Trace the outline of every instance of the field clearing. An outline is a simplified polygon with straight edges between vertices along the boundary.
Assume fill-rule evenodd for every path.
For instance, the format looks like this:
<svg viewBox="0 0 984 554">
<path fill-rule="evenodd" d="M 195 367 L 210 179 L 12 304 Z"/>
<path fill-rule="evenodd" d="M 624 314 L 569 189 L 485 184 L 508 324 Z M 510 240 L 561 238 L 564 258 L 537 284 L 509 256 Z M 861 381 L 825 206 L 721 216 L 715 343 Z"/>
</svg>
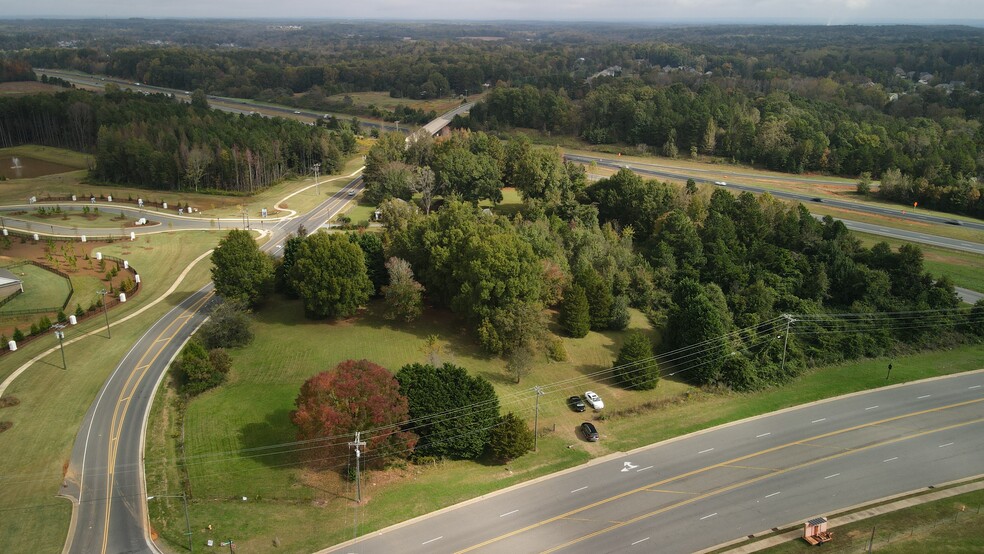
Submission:
<svg viewBox="0 0 984 554">
<path fill-rule="evenodd" d="M 14 82 L 6 82 L 0 83 L 0 96 L 13 96 L 44 93 L 49 93 L 53 94 L 60 91 L 66 90 L 63 87 L 34 81 L 18 81 Z"/>
<path fill-rule="evenodd" d="M 21 402 L 18 406 L 0 409 L 0 419 L 13 422 L 13 427 L 0 435 L 0 447 L 5 453 L 0 459 L 3 493 L 0 497 L 0 508 L 6 515 L 0 519 L 0 530 L 5 552 L 60 552 L 67 533 L 71 509 L 70 502 L 56 498 L 81 419 L 109 374 L 142 333 L 164 313 L 210 280 L 207 261 L 198 265 L 181 286 L 139 318 L 113 325 L 111 340 L 98 331 L 106 325 L 103 318 L 93 317 L 66 331 L 65 353 L 69 370 L 63 370 L 57 349 L 29 369 L 15 381 L 4 395 L 17 397 Z M 183 233 L 141 238 L 136 243 L 114 243 L 100 248 L 104 253 L 129 259 L 140 270 L 145 290 L 130 302 L 110 311 L 109 317 L 114 323 L 160 296 L 170 287 L 180 268 L 217 243 L 218 233 Z M 49 337 L 26 344 L 16 352 L 4 356 L 0 365 L 0 379 L 6 377 L 28 359 L 57 344 Z M 73 344 L 68 342 L 90 331 L 97 333 Z"/>
<path fill-rule="evenodd" d="M 354 106 L 363 108 L 367 108 L 372 105 L 384 110 L 391 111 L 401 105 L 427 112 L 432 110 L 439 114 L 445 113 L 461 104 L 461 98 L 444 98 L 421 100 L 406 98 L 392 98 L 388 92 L 374 91 L 376 92 L 359 92 L 340 94 L 328 97 L 328 102 L 342 103 L 346 96 L 351 98 Z M 473 94 L 469 99 L 476 102 L 481 97 Z"/>
</svg>

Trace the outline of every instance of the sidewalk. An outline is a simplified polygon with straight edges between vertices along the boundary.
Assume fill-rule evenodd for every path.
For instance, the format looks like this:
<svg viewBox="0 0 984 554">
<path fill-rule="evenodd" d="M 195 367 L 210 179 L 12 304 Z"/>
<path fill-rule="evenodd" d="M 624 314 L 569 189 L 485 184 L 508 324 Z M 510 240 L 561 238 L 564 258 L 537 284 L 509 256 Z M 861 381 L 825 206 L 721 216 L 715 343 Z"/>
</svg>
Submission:
<svg viewBox="0 0 984 554">
<path fill-rule="evenodd" d="M 910 497 L 867 509 L 860 509 L 851 513 L 833 518 L 828 521 L 828 529 L 833 530 L 840 526 L 891 512 L 973 491 L 984 489 L 984 481 L 978 481 L 946 489 Z M 730 554 L 742 554 L 755 552 L 793 540 L 800 539 L 804 533 L 800 523 L 796 529 L 763 539 L 726 550 Z M 700 552 L 711 552 L 726 548 L 731 545 L 738 545 L 749 540 L 744 538 L 739 540 L 725 543 Z M 779 528 L 787 528 L 797 524 L 793 523 Z M 855 506 L 846 510 L 862 508 L 864 506 Z M 876 504 L 880 501 L 866 503 L 865 505 Z M 914 493 L 905 493 L 897 496 L 904 496 Z M 970 479 L 979 479 L 983 476 L 977 476 Z M 772 531 L 767 531 L 759 534 L 766 534 Z"/>
</svg>

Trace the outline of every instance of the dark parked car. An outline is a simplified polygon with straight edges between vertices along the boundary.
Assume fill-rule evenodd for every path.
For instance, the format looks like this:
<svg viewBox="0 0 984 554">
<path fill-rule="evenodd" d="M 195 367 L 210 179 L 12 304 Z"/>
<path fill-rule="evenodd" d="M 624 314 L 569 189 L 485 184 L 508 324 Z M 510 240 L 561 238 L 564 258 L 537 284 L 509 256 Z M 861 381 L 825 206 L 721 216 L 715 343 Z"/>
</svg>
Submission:
<svg viewBox="0 0 984 554">
<path fill-rule="evenodd" d="M 962 225 L 962 222 L 958 220 L 951 219 L 946 221 L 947 224 L 959 226 Z"/>
<path fill-rule="evenodd" d="M 569 406 L 573 411 L 578 412 L 585 412 L 586 406 L 579 396 L 570 396 L 567 401 Z"/>
<path fill-rule="evenodd" d="M 582 433 L 585 439 L 590 442 L 595 442 L 599 440 L 599 435 L 597 430 L 593 424 L 589 422 L 583 422 L 580 427 Z"/>
</svg>

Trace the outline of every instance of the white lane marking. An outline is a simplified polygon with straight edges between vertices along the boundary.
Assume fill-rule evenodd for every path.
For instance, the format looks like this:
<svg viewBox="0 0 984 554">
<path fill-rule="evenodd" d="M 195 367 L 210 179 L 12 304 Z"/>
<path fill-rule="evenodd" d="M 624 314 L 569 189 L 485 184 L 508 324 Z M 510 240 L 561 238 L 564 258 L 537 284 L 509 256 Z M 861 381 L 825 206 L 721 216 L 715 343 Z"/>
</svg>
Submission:
<svg viewBox="0 0 984 554">
<path fill-rule="evenodd" d="M 823 478 L 826 479 L 824 480 L 829 479 L 840 475 L 840 473 L 836 473 Z"/>
<path fill-rule="evenodd" d="M 880 406 L 876 405 L 874 406 L 872 406 L 865 408 L 865 412 L 866 411 L 878 408 Z"/>
<path fill-rule="evenodd" d="M 515 513 L 519 511 L 518 509 L 511 511 L 500 515 L 499 517 L 501 518 Z"/>
<path fill-rule="evenodd" d="M 939 448 L 947 447 L 953 445 L 954 443 L 952 442 L 944 444 L 940 445 L 939 444 Z"/>
<path fill-rule="evenodd" d="M 569 492 L 574 493 L 587 489 L 589 487 L 585 486 L 571 491 Z"/>
<path fill-rule="evenodd" d="M 980 388 L 981 388 L 982 385 L 976 385 L 968 387 L 969 390 Z"/>
<path fill-rule="evenodd" d="M 438 540 L 443 539 L 443 536 L 440 536 L 433 539 L 431 539 L 420 544 L 425 545 L 431 543 Z"/>
<path fill-rule="evenodd" d="M 650 469 L 651 469 L 655 466 L 646 466 L 648 467 L 641 468 L 637 470 L 637 472 L 641 472 Z"/>
<path fill-rule="evenodd" d="M 712 448 L 706 449 L 698 452 L 698 454 L 701 454 L 709 452 L 714 450 L 713 446 Z"/>
<path fill-rule="evenodd" d="M 767 433 L 760 434 L 756 436 L 756 438 L 760 438 L 765 437 L 771 435 L 771 432 L 767 432 Z"/>
<path fill-rule="evenodd" d="M 883 460 L 883 463 L 885 463 L 893 461 L 898 459 L 898 457 L 894 457 L 887 459 Z"/>
<path fill-rule="evenodd" d="M 826 420 L 826 418 L 822 418 L 815 420 L 811 421 L 811 423 L 817 423 L 822 422 Z"/>
<path fill-rule="evenodd" d="M 925 394 L 927 395 L 918 396 L 917 399 L 922 399 L 927 398 L 931 396 L 931 394 Z"/>
<path fill-rule="evenodd" d="M 714 513 L 701 517 L 700 520 L 704 520 L 717 515 L 719 514 L 715 512 L 716 513 Z"/>
<path fill-rule="evenodd" d="M 646 541 L 650 539 L 650 537 L 646 537 L 646 538 L 633 542 L 630 546 L 634 546 L 641 543 Z"/>
<path fill-rule="evenodd" d="M 781 492 L 782 491 L 779 491 L 775 492 L 765 496 L 765 498 L 769 498 L 780 494 Z"/>
</svg>

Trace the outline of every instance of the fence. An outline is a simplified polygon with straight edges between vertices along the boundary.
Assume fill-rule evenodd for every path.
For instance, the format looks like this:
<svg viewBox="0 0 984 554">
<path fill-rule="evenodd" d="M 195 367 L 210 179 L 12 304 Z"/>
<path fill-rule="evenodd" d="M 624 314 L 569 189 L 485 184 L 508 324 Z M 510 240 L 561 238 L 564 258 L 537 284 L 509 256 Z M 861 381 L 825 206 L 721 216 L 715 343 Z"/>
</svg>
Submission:
<svg viewBox="0 0 984 554">
<path fill-rule="evenodd" d="M 67 281 L 70 290 L 61 306 L 7 311 L 2 314 L 4 316 L 15 316 L 54 312 L 64 310 L 73 297 L 75 291 L 70 276 L 58 269 L 33 260 L 25 260 L 6 267 L 16 267 L 27 264 L 33 265 L 40 268 L 53 273 L 63 278 Z M 0 308 L 12 299 L 14 295 L 0 302 Z"/>
<path fill-rule="evenodd" d="M 68 275 L 56 269 L 35 261 L 27 260 L 7 267 L 12 267 L 29 263 L 55 273 L 66 278 L 70 287 L 70 293 L 61 307 L 45 308 L 11 311 L 3 313 L 2 316 L 28 315 L 63 311 L 74 295 L 74 288 Z M 141 288 L 141 284 L 136 281 L 137 272 L 132 266 L 124 268 L 124 259 L 104 254 L 103 259 L 117 263 L 120 270 L 128 271 L 134 276 L 132 288 L 127 292 L 128 299 L 134 297 Z M 102 300 L 106 310 L 122 303 L 118 297 L 105 295 Z M 20 346 L 47 334 L 52 329 L 48 329 L 33 335 L 28 335 L 17 345 Z M 94 310 L 77 317 L 77 321 L 82 322 L 102 310 Z M 7 344 L 1 344 L 0 349 L 0 357 L 10 352 Z"/>
</svg>

